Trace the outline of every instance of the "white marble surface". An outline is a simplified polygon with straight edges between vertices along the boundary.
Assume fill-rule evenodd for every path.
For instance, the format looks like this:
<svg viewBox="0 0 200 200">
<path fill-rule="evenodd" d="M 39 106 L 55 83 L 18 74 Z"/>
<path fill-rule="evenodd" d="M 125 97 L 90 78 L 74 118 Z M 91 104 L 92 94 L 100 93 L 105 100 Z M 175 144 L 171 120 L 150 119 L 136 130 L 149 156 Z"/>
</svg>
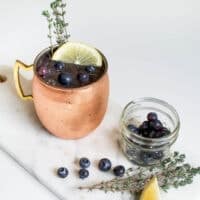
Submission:
<svg viewBox="0 0 200 200">
<path fill-rule="evenodd" d="M 41 125 L 34 111 L 33 102 L 29 101 L 24 102 L 20 100 L 16 94 L 12 77 L 12 70 L 9 68 L 2 68 L 2 73 L 6 75 L 8 79 L 6 83 L 0 85 L 1 92 L 4 94 L 0 100 L 0 119 L 1 123 L 0 132 L 0 148 L 26 171 L 43 185 L 48 190 L 59 199 L 66 200 L 73 198 L 75 200 L 85 199 L 90 200 L 94 199 L 98 200 L 102 199 L 106 200 L 113 199 L 129 199 L 131 198 L 129 194 L 111 193 L 106 194 L 100 191 L 91 192 L 78 190 L 78 186 L 89 185 L 113 178 L 112 173 L 103 173 L 99 171 L 97 167 L 98 159 L 105 157 L 111 158 L 113 165 L 122 164 L 128 168 L 133 165 L 126 160 L 119 147 L 117 142 L 118 134 L 118 123 L 122 109 L 115 103 L 111 101 L 107 112 L 105 118 L 100 126 L 90 135 L 86 138 L 74 141 L 69 139 L 68 141 L 56 138 L 48 133 Z M 85 156 L 87 156 L 92 161 L 92 165 L 90 168 L 90 178 L 84 181 L 79 179 L 77 175 L 78 165 L 78 159 Z M 61 166 L 65 166 L 69 169 L 70 173 L 68 178 L 64 180 L 60 179 L 56 176 L 56 169 Z M 186 187 L 187 190 L 193 194 L 193 199 L 198 198 L 198 189 L 200 182 L 195 182 L 193 188 Z M 25 79 L 22 79 L 26 90 L 31 83 Z M 167 199 L 166 194 L 162 193 L 163 198 Z M 193 163 L 198 164 L 198 163 L 194 158 Z M 195 156 L 195 151 L 191 156 Z"/>
<path fill-rule="evenodd" d="M 60 199 L 67 200 L 72 198 L 75 200 L 88 199 L 86 200 L 94 199 L 98 200 L 102 199 L 109 200 L 110 198 L 119 199 L 129 195 L 113 194 L 111 193 L 107 195 L 102 192 L 97 192 L 79 191 L 78 187 L 83 185 L 96 183 L 102 180 L 106 180 L 113 177 L 112 173 L 109 174 L 100 172 L 97 167 L 98 160 L 104 157 L 111 158 L 113 165 L 122 164 L 120 163 L 127 164 L 127 168 L 132 165 L 125 159 L 118 146 L 117 140 L 118 134 L 118 124 L 121 112 L 120 108 L 116 103 L 111 102 L 103 122 L 93 133 L 86 138 L 74 141 L 75 140 L 65 140 L 59 139 L 49 134 L 41 125 L 34 111 L 33 101 L 22 102 L 16 94 L 12 78 L 12 70 L 7 68 L 3 69 L 0 71 L 8 77 L 8 81 L 0 86 L 1 88 L 1 92 L 5 94 L 0 98 L 0 120 L 2 125 L 0 128 L 0 147 L 12 157 L 19 164 L 23 167 L 35 178 L 43 185 L 47 187 L 52 193 Z M 77 161 L 84 156 L 90 158 L 92 165 L 90 168 L 90 178 L 84 181 L 79 179 L 77 175 L 77 171 L 79 168 Z M 60 179 L 56 176 L 56 169 L 62 166 L 69 168 L 69 176 L 66 180 Z M 31 83 L 24 79 L 24 88 Z"/>
<path fill-rule="evenodd" d="M 181 134 L 174 148 L 186 153 L 189 161 L 195 165 L 199 165 L 200 161 L 199 144 L 200 136 L 197 128 L 199 123 L 200 109 L 199 105 L 200 99 L 199 84 L 200 86 L 200 62 L 199 58 L 200 46 L 200 26 L 199 22 L 200 18 L 200 2 L 195 0 L 169 0 L 164 2 L 157 0 L 145 0 L 139 1 L 127 0 L 123 1 L 105 0 L 98 1 L 90 0 L 69 0 L 70 32 L 74 40 L 86 41 L 101 49 L 108 58 L 110 66 L 109 70 L 111 82 L 111 97 L 118 103 L 123 106 L 129 101 L 134 98 L 145 96 L 151 96 L 163 99 L 174 105 L 177 109 L 181 117 Z M 4 67 L 12 67 L 16 58 L 20 58 L 27 63 L 32 63 L 33 59 L 40 49 L 42 49 L 48 45 L 48 41 L 46 38 L 46 22 L 40 17 L 41 9 L 48 6 L 49 1 L 31 0 L 8 0 L 6 1 L 0 0 L 0 20 L 1 24 L 0 45 L 0 73 Z M 0 153 L 1 170 L 0 171 L 0 182 L 1 186 L 0 195 L 3 200 L 17 199 L 34 199 L 52 199 L 49 194 L 32 180 L 29 175 L 23 173 L 15 164 Z M 187 199 L 199 200 L 200 196 L 199 190 L 200 182 L 199 178 L 195 178 L 194 184 L 177 190 L 172 190 L 163 196 L 162 200 Z M 0 114 L 8 120 L 10 115 L 7 111 Z M 8 127 L 16 133 L 17 129 L 10 122 Z M 22 138 L 18 137 L 15 141 L 17 143 Z M 29 161 L 33 156 L 29 155 L 28 157 Z M 5 96 L 2 91 L 0 97 Z M 13 109 L 17 109 L 16 104 Z M 21 149 L 26 148 L 22 146 Z M 69 196 L 70 199 L 74 198 Z"/>
<path fill-rule="evenodd" d="M 1 198 L 5 200 L 20 199 L 26 199 L 33 200 L 37 199 L 42 200 L 57 200 L 57 198 L 48 191 L 45 187 L 41 187 L 41 184 L 31 176 L 20 166 L 11 158 L 4 152 L 0 150 L 0 163 L 1 161 L 0 169 L 1 173 L 0 174 L 1 178 L 0 179 L 1 188 L 0 192 Z"/>
</svg>

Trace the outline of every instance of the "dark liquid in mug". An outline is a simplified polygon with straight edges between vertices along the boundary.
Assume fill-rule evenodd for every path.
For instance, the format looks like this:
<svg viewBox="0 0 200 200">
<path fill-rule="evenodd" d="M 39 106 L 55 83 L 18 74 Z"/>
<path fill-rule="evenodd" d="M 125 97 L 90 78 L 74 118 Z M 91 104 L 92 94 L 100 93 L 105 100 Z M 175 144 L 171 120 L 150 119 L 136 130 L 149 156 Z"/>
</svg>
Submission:
<svg viewBox="0 0 200 200">
<path fill-rule="evenodd" d="M 88 73 L 89 77 L 89 81 L 82 83 L 84 82 L 79 81 L 78 76 L 81 73 L 87 73 L 86 70 L 86 66 L 69 63 L 64 63 L 64 67 L 62 70 L 58 70 L 55 66 L 56 62 L 51 59 L 51 54 L 50 50 L 46 52 L 38 59 L 38 60 L 36 64 L 36 68 L 35 70 L 36 74 L 39 78 L 41 80 L 45 83 L 52 86 L 60 88 L 76 88 L 91 84 L 91 83 L 95 82 L 102 77 L 106 70 L 106 68 L 104 64 L 100 67 L 95 67 L 95 71 L 91 73 Z M 66 85 L 61 84 L 58 80 L 58 78 L 61 73 L 70 73 L 72 77 L 72 82 L 71 80 L 70 84 Z"/>
</svg>

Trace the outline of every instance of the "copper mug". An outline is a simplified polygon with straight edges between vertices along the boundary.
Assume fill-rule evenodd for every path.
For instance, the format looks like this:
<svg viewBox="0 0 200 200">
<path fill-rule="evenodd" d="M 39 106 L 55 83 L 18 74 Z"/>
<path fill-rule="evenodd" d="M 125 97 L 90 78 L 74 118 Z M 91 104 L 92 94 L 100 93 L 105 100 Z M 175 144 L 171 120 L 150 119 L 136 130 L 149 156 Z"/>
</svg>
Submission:
<svg viewBox="0 0 200 200">
<path fill-rule="evenodd" d="M 101 122 L 105 114 L 107 107 L 108 103 L 109 91 L 109 80 L 107 71 L 108 67 L 107 61 L 103 54 L 99 51 L 103 59 L 103 63 L 105 67 L 105 72 L 102 77 L 95 82 L 88 85 L 77 88 L 68 88 L 64 89 L 58 88 L 48 85 L 37 77 L 36 72 L 36 67 L 39 59 L 45 52 L 49 51 L 49 47 L 40 53 L 35 59 L 33 65 L 27 65 L 22 62 L 17 60 L 14 67 L 14 79 L 16 88 L 18 94 L 22 100 L 33 100 L 34 105 L 37 115 L 39 119 L 43 125 L 49 132 L 58 137 L 66 139 L 76 139 L 81 138 L 87 135 L 97 128 Z M 21 67 L 25 70 L 33 70 L 34 74 L 32 82 L 32 95 L 25 95 L 22 88 L 20 81 L 20 76 L 19 71 Z"/>
</svg>

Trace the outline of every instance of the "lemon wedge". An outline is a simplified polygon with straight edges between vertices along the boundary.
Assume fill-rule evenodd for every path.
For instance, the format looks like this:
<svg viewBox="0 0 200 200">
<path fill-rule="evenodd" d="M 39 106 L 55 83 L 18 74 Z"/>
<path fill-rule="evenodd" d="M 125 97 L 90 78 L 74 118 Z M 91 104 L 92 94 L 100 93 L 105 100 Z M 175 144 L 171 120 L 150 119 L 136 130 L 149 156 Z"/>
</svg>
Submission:
<svg viewBox="0 0 200 200">
<path fill-rule="evenodd" d="M 58 48 L 54 53 L 52 59 L 58 61 L 60 61 L 68 63 L 72 63 L 80 65 L 87 65 L 102 66 L 102 57 L 98 51 L 94 48 L 85 44 L 81 43 L 73 42 L 67 42 Z"/>
<path fill-rule="evenodd" d="M 143 190 L 141 195 L 140 200 L 160 200 L 160 194 L 158 182 L 156 177 L 153 177 L 146 185 L 144 188 L 144 190 Z"/>
</svg>

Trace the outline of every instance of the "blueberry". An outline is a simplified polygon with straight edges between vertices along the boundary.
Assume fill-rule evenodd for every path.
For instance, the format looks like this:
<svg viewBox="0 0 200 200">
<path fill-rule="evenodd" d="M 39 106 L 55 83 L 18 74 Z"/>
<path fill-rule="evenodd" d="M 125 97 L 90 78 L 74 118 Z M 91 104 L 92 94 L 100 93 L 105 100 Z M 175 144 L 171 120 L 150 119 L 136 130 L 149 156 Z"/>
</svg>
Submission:
<svg viewBox="0 0 200 200">
<path fill-rule="evenodd" d="M 73 79 L 72 74 L 70 73 L 61 73 L 58 77 L 58 82 L 63 85 L 68 86 L 72 83 Z"/>
<path fill-rule="evenodd" d="M 65 65 L 65 63 L 58 61 L 57 60 L 54 64 L 55 69 L 59 71 L 64 69 Z"/>
<path fill-rule="evenodd" d="M 79 162 L 80 167 L 84 168 L 88 168 L 90 165 L 91 164 L 88 158 L 81 158 Z"/>
<path fill-rule="evenodd" d="M 155 138 L 160 138 L 164 136 L 163 132 L 161 131 L 156 131 L 154 137 Z"/>
<path fill-rule="evenodd" d="M 150 127 L 155 130 L 161 130 L 163 127 L 162 123 L 158 120 L 154 120 L 156 121 L 150 121 L 149 124 Z"/>
<path fill-rule="evenodd" d="M 94 73 L 96 70 L 97 69 L 93 66 L 86 66 L 85 69 L 86 72 L 90 73 Z"/>
<path fill-rule="evenodd" d="M 49 72 L 47 67 L 40 67 L 38 70 L 38 74 L 41 76 L 47 75 L 48 73 Z"/>
<path fill-rule="evenodd" d="M 156 136 L 157 132 L 155 130 L 151 130 L 148 136 L 150 138 L 156 138 Z"/>
<path fill-rule="evenodd" d="M 88 73 L 84 72 L 80 72 L 78 75 L 77 79 L 78 77 L 78 79 L 81 83 L 85 83 L 89 82 L 89 77 Z"/>
<path fill-rule="evenodd" d="M 104 158 L 100 160 L 98 166 L 100 170 L 105 172 L 110 170 L 112 166 L 112 164 L 110 160 L 106 158 Z"/>
<path fill-rule="evenodd" d="M 116 166 L 113 170 L 113 172 L 115 176 L 122 177 L 124 175 L 125 171 L 125 170 L 124 166 L 120 165 L 118 166 Z"/>
<path fill-rule="evenodd" d="M 79 177 L 80 179 L 84 179 L 88 177 L 89 175 L 89 171 L 86 169 L 80 169 L 79 172 Z"/>
<path fill-rule="evenodd" d="M 57 175 L 61 178 L 66 178 L 67 177 L 69 173 L 67 168 L 64 167 L 60 167 L 57 171 Z"/>
<path fill-rule="evenodd" d="M 153 154 L 150 152 L 141 151 L 140 154 L 140 159 L 143 163 L 148 165 L 150 163 L 154 160 L 153 158 Z"/>
<path fill-rule="evenodd" d="M 127 127 L 129 131 L 133 132 L 138 133 L 138 128 L 132 124 L 129 124 Z"/>
<path fill-rule="evenodd" d="M 149 122 L 148 121 L 144 121 L 140 127 L 139 128 L 139 129 L 144 130 L 150 129 L 149 128 Z"/>
<path fill-rule="evenodd" d="M 161 130 L 162 136 L 166 136 L 170 134 L 172 132 L 168 131 L 170 130 L 165 127 L 164 126 Z"/>
<path fill-rule="evenodd" d="M 136 153 L 137 152 L 133 149 L 130 148 L 126 149 L 127 156 L 128 155 L 132 157 L 134 157 Z"/>
<path fill-rule="evenodd" d="M 149 134 L 150 134 L 148 130 L 143 130 L 145 131 L 141 131 L 141 135 L 144 137 L 145 137 L 149 138 Z"/>
<path fill-rule="evenodd" d="M 163 151 L 155 151 L 157 152 L 153 152 L 152 155 L 154 159 L 158 160 L 162 159 L 164 155 L 163 156 Z"/>
<path fill-rule="evenodd" d="M 154 121 L 158 119 L 157 114 L 153 112 L 149 112 L 151 113 L 148 113 L 147 117 L 148 121 Z"/>
</svg>

